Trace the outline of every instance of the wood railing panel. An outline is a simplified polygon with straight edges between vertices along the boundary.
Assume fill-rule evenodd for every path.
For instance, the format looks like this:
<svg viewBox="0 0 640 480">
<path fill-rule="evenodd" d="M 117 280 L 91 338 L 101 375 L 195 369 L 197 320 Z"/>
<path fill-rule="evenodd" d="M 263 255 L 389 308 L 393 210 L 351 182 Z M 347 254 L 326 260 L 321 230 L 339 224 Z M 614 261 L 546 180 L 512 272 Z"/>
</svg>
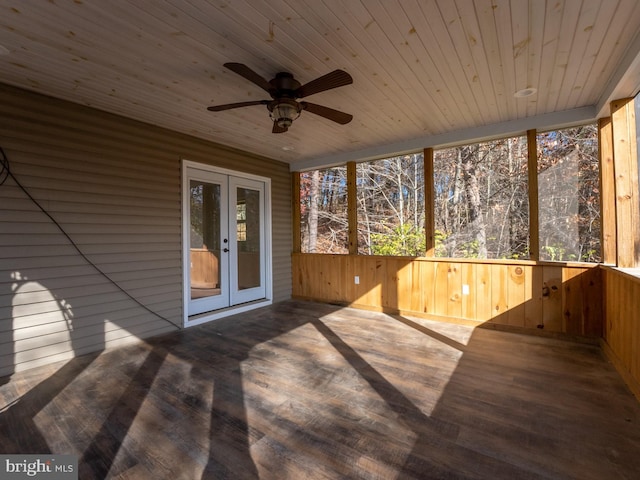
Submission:
<svg viewBox="0 0 640 480">
<path fill-rule="evenodd" d="M 543 266 L 542 269 L 542 324 L 545 330 L 562 332 L 563 323 L 562 318 L 562 267 L 550 266 Z"/>
<path fill-rule="evenodd" d="M 422 303 L 422 307 L 419 311 L 423 313 L 431 312 L 430 313 L 435 312 L 436 306 L 436 289 L 434 288 L 436 280 L 436 267 L 438 266 L 438 262 L 417 262 L 421 271 L 421 282 L 418 288 L 421 292 L 423 300 Z"/>
<path fill-rule="evenodd" d="M 638 399 L 640 399 L 640 350 L 638 346 L 640 342 L 640 278 L 625 273 L 605 266 L 602 270 L 604 289 L 604 313 L 606 321 L 603 326 L 603 346 L 605 351 Z"/>
<path fill-rule="evenodd" d="M 462 286 L 461 265 L 458 263 L 447 263 L 447 287 L 447 304 L 446 315 L 450 317 L 462 317 L 462 305 L 461 298 Z"/>
<path fill-rule="evenodd" d="M 383 288 L 382 307 L 386 309 L 398 308 L 398 296 L 397 292 L 398 288 L 398 275 L 397 275 L 400 265 L 397 259 L 393 258 L 382 262 L 383 270 L 382 282 Z"/>
<path fill-rule="evenodd" d="M 583 307 L 584 325 L 584 334 L 591 337 L 602 337 L 603 333 L 605 313 L 603 306 L 603 270 L 599 268 L 597 269 L 592 269 L 584 273 L 582 279 L 582 288 L 584 303 Z"/>
<path fill-rule="evenodd" d="M 538 328 L 539 325 L 542 325 L 543 299 L 543 288 L 544 284 L 543 277 L 543 268 L 527 265 L 523 266 L 525 278 L 525 295 L 524 324 L 525 328 Z"/>
<path fill-rule="evenodd" d="M 448 312 L 448 308 L 447 305 L 449 300 L 448 295 L 449 289 L 448 285 L 449 267 L 448 263 L 444 262 L 437 262 L 435 265 L 434 285 L 430 288 L 434 288 L 434 300 L 433 311 L 426 310 L 428 311 L 425 313 L 432 313 L 436 315 L 447 316 Z M 429 288 L 429 284 L 425 284 L 421 288 Z"/>
<path fill-rule="evenodd" d="M 562 273 L 562 305 L 563 319 L 562 330 L 572 334 L 576 334 L 582 331 L 583 323 L 582 325 L 581 296 L 583 293 L 581 290 L 581 276 L 584 270 L 578 269 L 564 269 Z"/>
<path fill-rule="evenodd" d="M 508 284 L 508 274 L 506 265 L 491 265 L 492 286 L 491 290 L 492 308 L 492 320 L 497 317 L 501 317 L 508 312 L 507 300 Z M 506 321 L 495 320 L 499 323 L 508 323 L 508 316 Z"/>
<path fill-rule="evenodd" d="M 478 261 L 347 255 L 293 254 L 294 284 L 293 293 L 295 297 L 348 305 L 380 311 L 422 314 L 531 329 L 598 337 L 602 329 L 602 309 L 600 272 L 597 266 L 522 262 Z M 357 275 L 359 283 L 354 283 Z"/>
<path fill-rule="evenodd" d="M 413 302 L 412 295 L 414 291 L 413 286 L 413 281 L 414 277 L 413 273 L 414 267 L 414 262 L 406 261 L 406 260 L 397 265 L 396 282 L 397 282 L 396 295 L 397 308 L 400 310 L 408 311 L 412 310 Z M 420 304 L 416 306 L 420 309 Z"/>
<path fill-rule="evenodd" d="M 469 285 L 469 294 L 462 290 L 462 309 L 461 316 L 464 318 L 477 318 L 476 308 L 477 304 L 475 295 L 471 295 L 470 292 L 471 286 L 475 286 L 477 289 L 477 269 L 475 264 L 469 263 L 461 263 L 461 271 L 462 285 Z"/>
<path fill-rule="evenodd" d="M 410 298 L 410 307 L 406 310 L 422 312 L 426 310 L 426 303 L 425 288 L 413 288 L 413 285 L 422 285 L 422 278 L 424 274 L 423 263 L 421 262 L 413 262 L 409 265 L 411 266 L 411 290 L 409 294 Z"/>
<path fill-rule="evenodd" d="M 525 327 L 525 306 L 527 294 L 525 288 L 525 271 L 523 267 L 519 265 L 507 265 L 508 275 L 508 279 L 507 306 L 508 324 L 521 327 Z"/>
<path fill-rule="evenodd" d="M 476 317 L 473 319 L 480 321 L 486 321 L 491 319 L 493 310 L 491 298 L 492 300 L 492 284 L 491 265 L 479 263 L 473 265 L 477 272 L 476 279 L 476 284 L 475 295 L 477 311 Z"/>
</svg>

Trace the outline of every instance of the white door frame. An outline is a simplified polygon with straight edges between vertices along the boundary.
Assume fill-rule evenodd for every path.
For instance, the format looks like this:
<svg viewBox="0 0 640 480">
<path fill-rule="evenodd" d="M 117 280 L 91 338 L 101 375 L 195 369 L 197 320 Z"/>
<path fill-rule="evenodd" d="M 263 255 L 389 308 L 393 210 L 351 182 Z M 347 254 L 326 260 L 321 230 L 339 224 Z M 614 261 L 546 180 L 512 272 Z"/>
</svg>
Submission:
<svg viewBox="0 0 640 480">
<path fill-rule="evenodd" d="M 272 304 L 272 237 L 271 220 L 272 216 L 271 207 L 271 178 L 259 176 L 203 164 L 183 159 L 182 164 L 182 258 L 183 308 L 183 327 L 193 326 L 235 314 Z M 190 291 L 189 287 L 191 263 L 189 249 L 190 220 L 188 215 L 190 194 L 188 170 L 197 170 L 202 171 L 204 175 L 213 173 L 261 182 L 264 186 L 264 229 L 264 252 L 265 256 L 264 271 L 265 299 L 191 316 L 187 313 L 190 300 Z"/>
</svg>

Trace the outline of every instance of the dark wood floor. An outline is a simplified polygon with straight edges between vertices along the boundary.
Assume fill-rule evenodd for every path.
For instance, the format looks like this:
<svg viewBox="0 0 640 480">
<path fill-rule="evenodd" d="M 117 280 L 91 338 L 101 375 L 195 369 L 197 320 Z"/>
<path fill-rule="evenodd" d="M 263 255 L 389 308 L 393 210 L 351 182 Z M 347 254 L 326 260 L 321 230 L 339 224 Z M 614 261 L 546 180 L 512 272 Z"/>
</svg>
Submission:
<svg viewBox="0 0 640 480">
<path fill-rule="evenodd" d="M 63 453 L 80 457 L 80 478 L 157 479 L 438 479 L 476 478 L 481 479 L 637 479 L 640 471 L 640 406 L 596 346 L 367 312 L 302 302 L 288 302 L 151 340 L 141 344 L 17 374 L 0 386 L 0 453 Z"/>
</svg>

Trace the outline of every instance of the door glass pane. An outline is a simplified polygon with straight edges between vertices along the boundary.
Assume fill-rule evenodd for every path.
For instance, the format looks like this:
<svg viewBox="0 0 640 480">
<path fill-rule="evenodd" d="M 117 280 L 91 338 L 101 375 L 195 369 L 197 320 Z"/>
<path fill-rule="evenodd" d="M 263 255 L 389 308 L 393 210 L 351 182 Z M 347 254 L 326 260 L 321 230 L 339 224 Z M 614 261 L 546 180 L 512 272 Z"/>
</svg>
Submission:
<svg viewBox="0 0 640 480">
<path fill-rule="evenodd" d="M 220 185 L 208 183 L 196 180 L 190 180 L 190 254 L 191 260 L 190 283 L 191 299 L 207 297 L 220 295 L 220 270 L 219 266 L 220 254 L 220 214 L 221 210 L 220 199 Z"/>
<path fill-rule="evenodd" d="M 242 290 L 252 288 L 259 287 L 261 274 L 260 267 L 261 243 L 260 232 L 261 234 L 260 217 L 260 191 L 239 187 L 237 190 L 237 196 L 236 213 L 238 265 L 237 264 L 238 278 L 238 290 Z"/>
</svg>

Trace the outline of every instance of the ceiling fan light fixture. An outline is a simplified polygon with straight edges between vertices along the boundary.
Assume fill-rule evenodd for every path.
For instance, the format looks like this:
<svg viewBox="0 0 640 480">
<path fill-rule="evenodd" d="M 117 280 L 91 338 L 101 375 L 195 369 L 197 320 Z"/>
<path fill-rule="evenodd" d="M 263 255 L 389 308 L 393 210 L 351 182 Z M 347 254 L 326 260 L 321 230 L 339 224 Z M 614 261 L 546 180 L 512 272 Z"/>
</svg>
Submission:
<svg viewBox="0 0 640 480">
<path fill-rule="evenodd" d="M 300 109 L 299 105 L 296 101 L 287 99 L 281 99 L 274 102 L 272 106 L 269 107 L 271 119 L 281 128 L 287 128 L 291 126 L 292 122 L 300 116 Z"/>
</svg>

